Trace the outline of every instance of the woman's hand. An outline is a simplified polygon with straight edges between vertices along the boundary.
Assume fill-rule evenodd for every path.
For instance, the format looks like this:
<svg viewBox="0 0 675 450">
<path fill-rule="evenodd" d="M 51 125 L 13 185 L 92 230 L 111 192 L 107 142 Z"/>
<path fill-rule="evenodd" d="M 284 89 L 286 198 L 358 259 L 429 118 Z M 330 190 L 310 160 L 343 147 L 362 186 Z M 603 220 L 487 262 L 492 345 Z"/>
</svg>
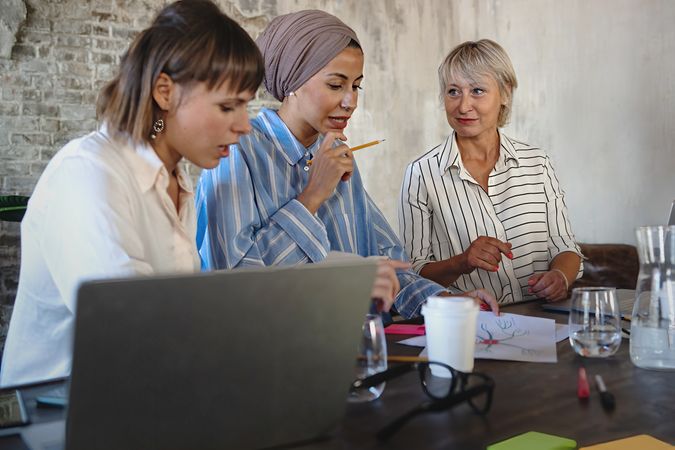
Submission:
<svg viewBox="0 0 675 450">
<path fill-rule="evenodd" d="M 535 274 L 530 277 L 528 281 L 529 288 L 528 291 L 540 298 L 544 298 L 550 301 L 559 301 L 565 299 L 568 293 L 568 281 L 565 275 L 559 270 L 551 270 L 549 271 Z"/>
<path fill-rule="evenodd" d="M 446 291 L 437 294 L 442 297 L 458 296 L 467 297 L 472 297 L 481 310 L 486 311 L 492 310 L 495 315 L 499 315 L 499 305 L 497 301 L 493 295 L 483 289 L 478 289 L 466 292 L 462 294 L 453 294 Z"/>
<path fill-rule="evenodd" d="M 388 312 L 392 306 L 397 295 L 400 289 L 400 285 L 396 273 L 396 269 L 406 270 L 410 268 L 410 264 L 402 261 L 387 259 L 383 259 L 378 261 L 376 277 L 371 293 L 371 297 L 376 306 L 378 312 Z"/>
<path fill-rule="evenodd" d="M 499 306 L 497 301 L 494 296 L 489 293 L 483 289 L 477 289 L 477 290 L 466 292 L 464 295 L 471 297 L 479 304 L 481 310 L 486 310 L 484 311 L 492 310 L 493 313 L 498 316 L 499 314 Z"/>
<path fill-rule="evenodd" d="M 335 139 L 347 140 L 343 133 L 329 132 L 312 160 L 308 183 L 304 190 L 296 197 L 313 215 L 319 208 L 334 192 L 337 185 L 340 181 L 346 181 L 351 177 L 353 170 L 353 161 L 351 149 L 345 144 L 332 148 Z"/>
<path fill-rule="evenodd" d="M 501 261 L 501 255 L 503 254 L 510 259 L 514 258 L 511 252 L 512 244 L 503 242 L 495 238 L 484 236 L 480 236 L 470 244 L 469 248 L 465 252 L 461 254 L 461 263 L 462 273 L 469 273 L 478 268 L 493 272 L 495 272 L 499 269 L 498 265 Z"/>
</svg>

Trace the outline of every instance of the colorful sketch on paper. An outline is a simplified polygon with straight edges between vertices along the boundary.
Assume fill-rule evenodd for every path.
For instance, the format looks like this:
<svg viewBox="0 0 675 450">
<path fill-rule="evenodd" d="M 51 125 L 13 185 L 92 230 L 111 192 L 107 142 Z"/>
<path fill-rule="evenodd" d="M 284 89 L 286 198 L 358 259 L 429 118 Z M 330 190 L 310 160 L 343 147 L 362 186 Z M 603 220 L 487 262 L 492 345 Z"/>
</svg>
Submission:
<svg viewBox="0 0 675 450">
<path fill-rule="evenodd" d="M 480 312 L 477 324 L 475 358 L 541 362 L 557 362 L 556 345 L 556 332 L 554 320 L 504 313 L 497 317 L 492 312 Z"/>
<path fill-rule="evenodd" d="M 481 323 L 476 338 L 476 345 L 482 345 L 482 351 L 489 352 L 493 350 L 494 346 L 508 346 L 520 350 L 522 354 L 535 354 L 536 350 L 508 342 L 510 341 L 529 334 L 529 330 L 520 329 L 515 326 L 515 318 L 496 318 L 492 324 Z"/>
</svg>

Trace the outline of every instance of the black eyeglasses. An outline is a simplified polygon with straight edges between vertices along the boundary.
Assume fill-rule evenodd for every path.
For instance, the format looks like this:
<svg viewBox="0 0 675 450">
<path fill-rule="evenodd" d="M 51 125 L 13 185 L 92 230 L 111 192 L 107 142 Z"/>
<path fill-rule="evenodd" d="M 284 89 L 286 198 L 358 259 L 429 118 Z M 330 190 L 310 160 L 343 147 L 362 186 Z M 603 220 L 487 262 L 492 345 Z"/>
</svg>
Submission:
<svg viewBox="0 0 675 450">
<path fill-rule="evenodd" d="M 395 420 L 380 430 L 377 434 L 377 438 L 381 440 L 387 440 L 412 418 L 421 413 L 443 411 L 466 401 L 477 414 L 486 414 L 491 407 L 494 382 L 487 374 L 475 372 L 468 373 L 459 371 L 445 364 L 436 362 L 419 362 L 399 364 L 384 371 L 353 382 L 350 389 L 355 390 L 369 388 L 402 375 L 412 370 L 418 371 L 422 388 L 431 401 L 422 403 Z"/>
</svg>

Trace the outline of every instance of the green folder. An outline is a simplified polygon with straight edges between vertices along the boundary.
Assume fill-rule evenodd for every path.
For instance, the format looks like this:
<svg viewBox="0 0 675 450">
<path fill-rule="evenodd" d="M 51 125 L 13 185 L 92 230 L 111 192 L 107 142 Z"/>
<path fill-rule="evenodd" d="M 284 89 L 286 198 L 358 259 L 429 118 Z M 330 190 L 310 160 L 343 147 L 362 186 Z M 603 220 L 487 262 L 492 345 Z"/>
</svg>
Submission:
<svg viewBox="0 0 675 450">
<path fill-rule="evenodd" d="M 488 446 L 486 450 L 573 450 L 577 448 L 577 442 L 570 439 L 538 432 L 531 431 Z"/>
</svg>

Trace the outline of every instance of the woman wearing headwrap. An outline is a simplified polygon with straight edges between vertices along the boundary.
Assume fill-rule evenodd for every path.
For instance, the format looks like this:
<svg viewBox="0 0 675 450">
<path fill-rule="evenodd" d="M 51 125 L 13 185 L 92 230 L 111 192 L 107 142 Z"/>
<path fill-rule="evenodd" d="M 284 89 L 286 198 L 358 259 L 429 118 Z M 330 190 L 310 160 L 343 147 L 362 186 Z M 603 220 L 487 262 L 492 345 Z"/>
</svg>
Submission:
<svg viewBox="0 0 675 450">
<path fill-rule="evenodd" d="M 310 10 L 279 16 L 272 21 L 257 41 L 265 61 L 265 84 L 270 93 L 282 103 L 279 110 L 263 109 L 252 122 L 252 132 L 240 139 L 238 146 L 232 148 L 230 157 L 214 169 L 202 172 L 197 191 L 198 225 L 197 243 L 204 268 L 215 269 L 268 265 L 289 265 L 321 261 L 333 250 L 368 256 L 383 256 L 390 259 L 382 265 L 371 296 L 383 302 L 383 309 L 387 310 L 394 298 L 397 310 L 407 318 L 418 314 L 422 303 L 429 296 L 447 292 L 444 288 L 411 272 L 402 261 L 406 259 L 402 244 L 366 192 L 349 148 L 340 141 L 346 141 L 343 131 L 355 109 L 362 79 L 364 57 L 356 33 L 335 17 L 322 11 Z M 485 299 L 497 307 L 494 299 L 487 294 Z"/>
</svg>

